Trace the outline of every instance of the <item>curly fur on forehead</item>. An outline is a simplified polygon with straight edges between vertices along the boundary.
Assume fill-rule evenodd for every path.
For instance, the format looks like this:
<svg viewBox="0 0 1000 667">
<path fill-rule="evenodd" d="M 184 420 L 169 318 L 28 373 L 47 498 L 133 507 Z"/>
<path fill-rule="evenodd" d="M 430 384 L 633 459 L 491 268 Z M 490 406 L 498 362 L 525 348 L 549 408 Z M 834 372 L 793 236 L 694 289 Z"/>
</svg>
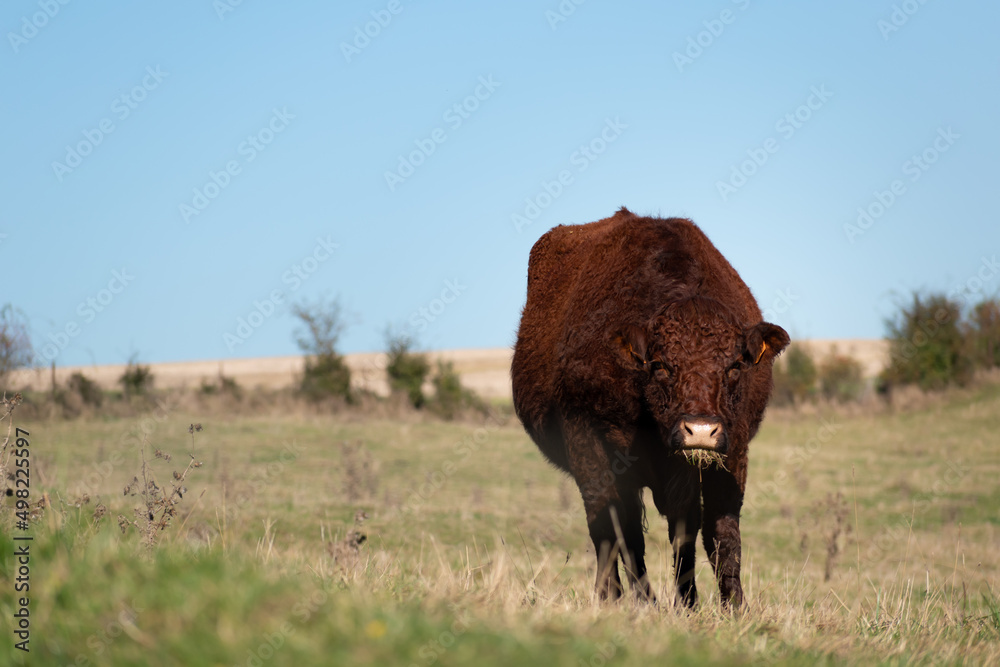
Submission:
<svg viewBox="0 0 1000 667">
<path fill-rule="evenodd" d="M 650 328 L 652 336 L 651 347 L 653 354 L 660 353 L 669 358 L 681 360 L 686 359 L 724 359 L 732 356 L 739 349 L 743 331 L 733 312 L 716 300 L 700 296 L 693 296 L 670 303 L 653 321 Z"/>
</svg>

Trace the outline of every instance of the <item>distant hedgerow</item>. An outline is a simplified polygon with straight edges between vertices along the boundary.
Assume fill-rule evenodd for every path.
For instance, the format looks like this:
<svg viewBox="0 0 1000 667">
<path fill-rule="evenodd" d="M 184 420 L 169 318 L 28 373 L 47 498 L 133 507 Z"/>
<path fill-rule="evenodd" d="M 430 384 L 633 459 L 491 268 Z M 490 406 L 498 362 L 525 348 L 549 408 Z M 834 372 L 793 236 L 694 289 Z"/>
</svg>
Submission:
<svg viewBox="0 0 1000 667">
<path fill-rule="evenodd" d="M 821 363 L 818 373 L 820 392 L 825 399 L 841 402 L 857 401 L 862 395 L 864 388 L 864 382 L 861 364 L 853 357 L 835 354 Z"/>
<path fill-rule="evenodd" d="M 435 391 L 434 397 L 429 405 L 430 409 L 443 418 L 449 420 L 453 419 L 466 409 L 472 409 L 482 413 L 486 413 L 486 406 L 476 393 L 462 385 L 459 376 L 452 363 L 438 360 L 436 372 L 432 380 Z"/>
<path fill-rule="evenodd" d="M 125 370 L 119 378 L 119 384 L 122 385 L 124 397 L 128 399 L 134 396 L 141 396 L 147 394 L 152 389 L 154 378 L 150 366 L 139 364 L 134 354 L 129 360 Z"/>
<path fill-rule="evenodd" d="M 430 371 L 430 365 L 425 355 L 412 352 L 413 342 L 411 337 L 389 331 L 386 335 L 387 341 L 387 362 L 386 371 L 390 388 L 395 392 L 405 393 L 411 405 L 416 408 L 422 408 L 426 402 L 423 390 L 423 385 Z"/>
<path fill-rule="evenodd" d="M 939 389 L 951 384 L 965 384 L 971 377 L 974 366 L 961 325 L 961 307 L 957 302 L 941 294 L 922 295 L 914 292 L 911 302 L 900 306 L 894 318 L 886 321 L 887 336 L 890 348 L 890 362 L 881 375 L 882 382 L 888 384 L 915 384 L 924 389 Z"/>
<path fill-rule="evenodd" d="M 801 402 L 815 395 L 815 389 L 818 375 L 816 366 L 808 352 L 801 346 L 793 343 L 778 362 L 774 364 L 773 373 L 774 388 L 772 396 L 777 405 L 790 405 Z"/>
<path fill-rule="evenodd" d="M 1000 367 L 1000 301 L 996 298 L 991 298 L 982 301 L 972 309 L 967 326 L 968 347 L 974 364 L 979 367 L 986 368 Z"/>
<path fill-rule="evenodd" d="M 68 389 L 78 395 L 84 404 L 96 407 L 100 407 L 103 402 L 103 392 L 97 384 L 81 372 L 75 372 L 70 377 L 67 383 Z"/>
</svg>

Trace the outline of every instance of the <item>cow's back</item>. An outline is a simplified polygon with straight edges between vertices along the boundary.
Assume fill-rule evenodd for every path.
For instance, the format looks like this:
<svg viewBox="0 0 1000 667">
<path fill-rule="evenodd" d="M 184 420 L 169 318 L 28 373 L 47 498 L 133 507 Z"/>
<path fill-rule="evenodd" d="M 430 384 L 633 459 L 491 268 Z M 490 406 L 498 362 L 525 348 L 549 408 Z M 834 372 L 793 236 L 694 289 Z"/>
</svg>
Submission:
<svg viewBox="0 0 1000 667">
<path fill-rule="evenodd" d="M 725 303 L 747 326 L 760 321 L 760 311 L 750 292 L 731 265 L 692 222 L 682 219 L 639 218 L 623 208 L 610 218 L 583 225 L 558 226 L 541 237 L 532 248 L 528 270 L 528 289 L 511 367 L 514 407 L 524 426 L 546 456 L 559 467 L 568 468 L 560 427 L 560 413 L 586 410 L 594 413 L 594 419 L 627 419 L 638 415 L 641 389 L 636 374 L 625 369 L 616 355 L 615 336 L 627 326 L 643 326 L 674 299 L 699 293 Z"/>
</svg>

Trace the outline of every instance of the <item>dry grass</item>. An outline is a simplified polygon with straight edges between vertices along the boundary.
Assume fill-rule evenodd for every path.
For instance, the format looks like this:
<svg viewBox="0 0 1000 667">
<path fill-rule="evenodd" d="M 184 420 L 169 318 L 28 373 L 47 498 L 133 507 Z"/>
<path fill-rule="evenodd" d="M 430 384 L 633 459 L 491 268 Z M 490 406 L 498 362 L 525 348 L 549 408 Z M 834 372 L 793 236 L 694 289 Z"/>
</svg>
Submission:
<svg viewBox="0 0 1000 667">
<path fill-rule="evenodd" d="M 998 604 L 1000 477 L 1000 388 L 990 385 L 941 398 L 931 410 L 853 416 L 842 414 L 770 416 L 751 450 L 750 480 L 744 514 L 743 579 L 749 605 L 733 616 L 720 610 L 709 563 L 700 547 L 696 575 L 703 604 L 693 613 L 675 606 L 669 583 L 672 560 L 665 522 L 650 508 L 647 557 L 658 606 L 632 600 L 601 606 L 593 597 L 594 560 L 577 491 L 539 455 L 516 423 L 483 422 L 448 424 L 413 419 L 306 416 L 295 418 L 230 418 L 209 422 L 194 454 L 205 464 L 187 483 L 191 494 L 205 494 L 184 518 L 160 533 L 153 564 L 134 559 L 136 536 L 103 530 L 88 507 L 52 507 L 39 521 L 38 572 L 49 572 L 34 599 L 43 656 L 67 665 L 79 655 L 110 664 L 248 664 L 254 650 L 263 664 L 454 664 L 635 665 L 658 661 L 699 664 L 779 663 L 996 664 L 1000 657 L 1000 608 Z M 178 454 L 190 448 L 187 413 L 156 418 L 35 424 L 30 430 L 52 459 L 48 492 L 63 498 L 83 490 L 112 514 L 129 506 L 120 491 L 141 467 L 140 442 Z M 130 617 L 131 628 L 97 657 L 87 641 L 107 623 L 101 615 L 127 604 L 145 609 Z M 287 623 L 291 630 L 265 660 L 259 643 Z M 11 590 L 0 591 L 0 612 L 8 613 Z M 0 557 L 9 572 L 10 554 Z"/>
</svg>

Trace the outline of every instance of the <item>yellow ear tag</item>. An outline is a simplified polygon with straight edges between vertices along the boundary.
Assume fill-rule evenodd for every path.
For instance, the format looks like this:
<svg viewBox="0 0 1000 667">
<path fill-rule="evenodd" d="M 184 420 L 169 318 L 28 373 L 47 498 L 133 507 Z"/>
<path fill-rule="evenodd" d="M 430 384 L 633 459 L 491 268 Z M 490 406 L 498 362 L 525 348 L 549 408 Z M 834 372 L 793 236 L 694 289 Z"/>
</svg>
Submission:
<svg viewBox="0 0 1000 667">
<path fill-rule="evenodd" d="M 763 344 L 762 342 L 762 347 L 755 361 L 755 365 L 759 362 L 765 352 L 767 348 L 767 345 L 765 341 Z"/>
<path fill-rule="evenodd" d="M 642 362 L 643 365 L 645 366 L 647 362 L 643 359 L 640 358 L 638 354 L 634 351 L 633 346 L 629 342 L 628 348 L 630 355 L 635 359 Z"/>
</svg>

